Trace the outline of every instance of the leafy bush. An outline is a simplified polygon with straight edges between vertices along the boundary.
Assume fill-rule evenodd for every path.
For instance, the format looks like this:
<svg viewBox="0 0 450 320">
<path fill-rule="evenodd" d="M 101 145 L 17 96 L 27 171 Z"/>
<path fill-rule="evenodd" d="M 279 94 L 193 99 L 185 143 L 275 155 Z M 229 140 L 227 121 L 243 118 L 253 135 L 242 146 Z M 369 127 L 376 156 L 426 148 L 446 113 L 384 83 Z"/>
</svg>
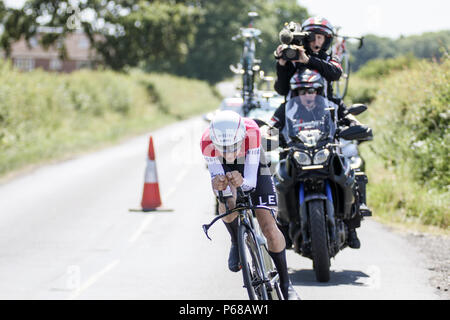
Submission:
<svg viewBox="0 0 450 320">
<path fill-rule="evenodd" d="M 412 172 L 419 181 L 430 187 L 441 188 L 448 188 L 450 184 L 450 173 L 448 165 L 448 157 L 450 145 L 449 122 L 450 112 L 448 108 L 450 104 L 450 62 L 448 58 L 444 63 L 440 64 L 426 62 L 422 62 L 412 70 L 398 73 L 383 85 L 379 92 L 376 103 L 386 111 L 381 120 L 389 129 L 389 134 L 383 134 L 387 147 L 394 146 L 401 156 L 408 160 L 414 172 Z M 392 163 L 398 162 L 398 154 L 389 156 Z"/>
<path fill-rule="evenodd" d="M 367 79 L 380 79 L 387 76 L 393 72 L 401 70 L 408 69 L 419 61 L 411 54 L 407 55 L 401 56 L 395 58 L 383 59 L 376 59 L 368 61 L 367 63 L 358 70 L 357 75 L 362 78 Z"/>
<path fill-rule="evenodd" d="M 369 104 L 374 101 L 377 95 L 379 83 L 376 80 L 363 78 L 356 73 L 355 75 L 350 75 L 348 91 L 345 99 L 347 104 L 360 103 Z"/>
<path fill-rule="evenodd" d="M 105 143 L 115 141 L 127 135 L 141 133 L 175 120 L 184 118 L 216 107 L 220 102 L 207 83 L 170 76 L 133 72 L 129 75 L 110 71 L 80 71 L 70 74 L 57 74 L 37 70 L 27 73 L 20 72 L 12 68 L 9 63 L 0 63 L 0 155 L 0 175 L 27 165 L 72 154 L 79 151 L 93 148 Z"/>
<path fill-rule="evenodd" d="M 450 221 L 448 210 L 450 203 L 450 174 L 448 157 L 450 145 L 449 123 L 450 87 L 450 60 L 447 56 L 441 63 L 418 61 L 409 69 L 394 73 L 378 84 L 377 96 L 369 109 L 370 117 L 366 119 L 374 131 L 375 140 L 363 150 L 368 156 L 368 169 L 369 177 L 372 181 L 369 185 L 369 190 L 373 195 L 374 204 L 378 212 L 388 211 L 400 213 L 402 217 L 419 219 L 422 223 L 436 225 L 446 229 Z"/>
</svg>

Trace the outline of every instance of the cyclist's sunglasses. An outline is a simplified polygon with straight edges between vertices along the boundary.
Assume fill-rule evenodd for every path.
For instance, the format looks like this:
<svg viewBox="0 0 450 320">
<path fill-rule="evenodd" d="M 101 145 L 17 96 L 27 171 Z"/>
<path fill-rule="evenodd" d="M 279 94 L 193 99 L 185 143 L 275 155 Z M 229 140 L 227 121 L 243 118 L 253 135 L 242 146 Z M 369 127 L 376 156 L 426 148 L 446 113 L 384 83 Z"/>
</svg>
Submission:
<svg viewBox="0 0 450 320">
<path fill-rule="evenodd" d="M 225 153 L 234 153 L 240 149 L 242 144 L 242 141 L 240 141 L 232 145 L 228 146 L 216 145 L 215 143 L 214 145 L 222 154 Z"/>
<path fill-rule="evenodd" d="M 318 92 L 318 90 L 314 88 L 300 88 L 302 89 L 298 89 L 298 93 L 299 95 L 312 94 L 317 94 Z"/>
</svg>

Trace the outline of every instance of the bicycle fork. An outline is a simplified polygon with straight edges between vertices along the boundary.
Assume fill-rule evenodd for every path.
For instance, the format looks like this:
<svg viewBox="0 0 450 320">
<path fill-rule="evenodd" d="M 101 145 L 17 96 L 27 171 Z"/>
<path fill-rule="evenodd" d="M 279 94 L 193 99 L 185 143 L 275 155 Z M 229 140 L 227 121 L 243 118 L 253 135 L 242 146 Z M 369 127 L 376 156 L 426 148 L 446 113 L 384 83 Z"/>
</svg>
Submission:
<svg viewBox="0 0 450 320">
<path fill-rule="evenodd" d="M 259 233 L 255 233 L 253 228 L 250 227 L 253 223 L 249 221 L 244 217 L 246 216 L 241 216 L 239 220 L 239 224 L 246 228 L 251 234 L 253 238 L 256 242 L 256 247 L 254 249 L 259 257 L 263 260 L 259 262 L 261 265 L 262 279 L 258 280 L 253 280 L 252 286 L 256 287 L 257 286 L 262 285 L 266 286 L 267 294 L 273 298 L 277 299 L 282 296 L 281 290 L 278 283 L 279 281 L 279 276 L 278 272 L 274 270 L 273 265 L 272 259 L 268 252 L 267 240 L 260 234 L 262 230 L 258 229 Z M 270 279 L 266 276 L 269 274 Z M 269 268 L 270 275 L 268 271 Z"/>
</svg>

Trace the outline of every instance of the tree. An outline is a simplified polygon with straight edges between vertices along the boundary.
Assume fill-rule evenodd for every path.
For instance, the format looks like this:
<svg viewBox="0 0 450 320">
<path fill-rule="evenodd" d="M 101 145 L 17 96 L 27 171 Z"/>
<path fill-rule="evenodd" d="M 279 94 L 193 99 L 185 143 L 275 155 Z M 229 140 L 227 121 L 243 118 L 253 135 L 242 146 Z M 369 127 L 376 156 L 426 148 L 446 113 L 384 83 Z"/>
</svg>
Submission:
<svg viewBox="0 0 450 320">
<path fill-rule="evenodd" d="M 89 38 L 92 46 L 101 56 L 104 63 L 114 69 L 119 70 L 129 66 L 137 66 L 139 62 L 147 60 L 154 61 L 164 58 L 168 62 L 181 60 L 187 55 L 187 48 L 193 40 L 196 29 L 195 23 L 200 19 L 200 11 L 194 6 L 187 6 L 181 1 L 162 1 L 118 0 L 114 1 L 94 0 L 77 1 L 75 6 L 74 1 L 66 0 L 27 0 L 22 9 L 7 9 L 7 15 L 2 19 L 5 30 L 0 40 L 2 46 L 8 54 L 11 42 L 23 37 L 27 40 L 39 33 L 42 28 L 46 28 L 46 32 L 42 35 L 41 42 L 45 47 L 51 45 L 79 29 L 83 30 Z M 61 56 L 65 55 L 65 48 L 61 47 Z"/>
<path fill-rule="evenodd" d="M 212 82 L 217 82 L 232 75 L 228 65 L 239 62 L 242 46 L 241 42 L 234 42 L 230 39 L 239 32 L 240 27 L 245 27 L 249 24 L 248 12 L 255 11 L 259 14 L 254 26 L 262 31 L 261 38 L 263 42 L 257 44 L 256 53 L 257 58 L 261 59 L 263 69 L 273 71 L 275 67 L 275 61 L 272 54 L 279 42 L 278 35 L 285 22 L 293 20 L 300 23 L 307 17 L 306 9 L 298 5 L 295 0 L 258 0 L 199 0 L 190 2 L 199 6 L 203 13 L 203 21 L 199 23 L 194 43 L 189 48 L 189 52 L 186 61 L 169 66 L 158 64 L 147 65 L 147 70 L 159 70 L 172 72 L 181 75 L 203 79 Z"/>
<path fill-rule="evenodd" d="M 402 55 L 411 54 L 419 58 L 436 59 L 440 59 L 445 52 L 448 52 L 450 41 L 450 30 L 437 32 L 430 32 L 419 35 L 403 36 L 395 39 L 373 35 L 366 35 L 364 39 L 364 46 L 359 50 L 356 49 L 356 45 L 350 45 L 352 59 L 352 69 L 357 70 L 371 59 L 384 59 L 397 57 Z"/>
<path fill-rule="evenodd" d="M 247 14 L 250 10 L 260 13 L 254 26 L 262 30 L 262 43 L 257 45 L 256 54 L 262 61 L 262 67 L 267 71 L 274 70 L 275 62 L 273 52 L 279 43 L 278 35 L 285 22 L 294 21 L 301 23 L 307 16 L 306 9 L 298 5 L 296 0 L 154 0 L 147 1 L 139 0 L 28 0 L 22 9 L 6 9 L 6 13 L 1 21 L 6 30 L 0 38 L 0 45 L 9 53 L 11 43 L 23 37 L 28 40 L 39 33 L 45 27 L 45 33 L 41 33 L 40 41 L 45 46 L 49 46 L 64 39 L 67 35 L 78 30 L 85 32 L 105 65 L 117 70 L 138 66 L 150 71 L 163 71 L 216 82 L 230 76 L 229 65 L 238 63 L 242 48 L 241 43 L 230 41 L 239 31 L 239 27 L 246 27 L 249 21 Z M 65 48 L 61 46 L 61 56 L 66 55 Z"/>
</svg>

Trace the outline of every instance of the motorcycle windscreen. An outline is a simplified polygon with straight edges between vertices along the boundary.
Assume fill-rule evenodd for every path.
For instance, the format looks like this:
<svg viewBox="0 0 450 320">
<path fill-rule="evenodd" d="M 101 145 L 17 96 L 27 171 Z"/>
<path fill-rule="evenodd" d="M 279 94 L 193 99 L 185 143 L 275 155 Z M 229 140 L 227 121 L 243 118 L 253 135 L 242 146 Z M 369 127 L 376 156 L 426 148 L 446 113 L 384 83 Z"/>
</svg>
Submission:
<svg viewBox="0 0 450 320">
<path fill-rule="evenodd" d="M 285 109 L 285 125 L 282 131 L 282 133 L 287 143 L 294 142 L 299 142 L 310 145 L 316 145 L 319 141 L 330 138 L 333 138 L 335 133 L 335 126 L 329 110 L 329 101 L 323 96 L 315 94 L 306 94 L 291 98 L 286 104 Z"/>
</svg>

